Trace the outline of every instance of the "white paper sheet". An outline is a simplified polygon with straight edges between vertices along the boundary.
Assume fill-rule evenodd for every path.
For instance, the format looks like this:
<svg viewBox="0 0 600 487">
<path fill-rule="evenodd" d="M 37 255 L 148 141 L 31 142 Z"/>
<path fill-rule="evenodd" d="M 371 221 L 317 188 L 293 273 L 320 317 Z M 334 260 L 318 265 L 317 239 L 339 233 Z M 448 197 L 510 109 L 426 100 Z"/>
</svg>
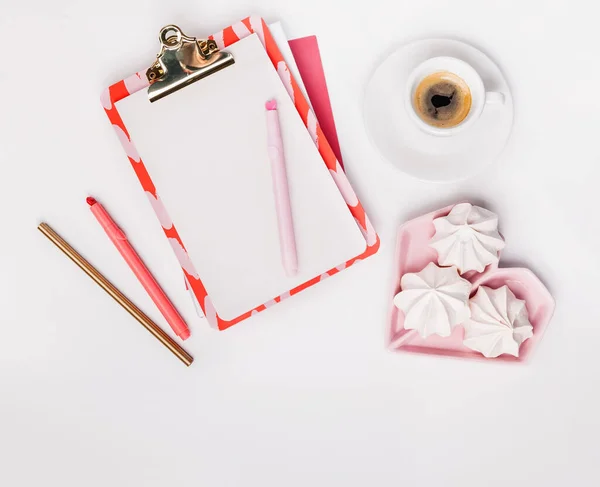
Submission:
<svg viewBox="0 0 600 487">
<path fill-rule="evenodd" d="M 365 251 L 366 243 L 259 39 L 253 35 L 227 48 L 235 57 L 235 64 L 162 99 L 151 104 L 143 90 L 118 102 L 117 106 L 131 137 L 155 184 L 159 195 L 178 231 L 219 315 L 224 319 L 230 320 L 347 261 Z M 284 143 L 300 271 L 294 278 L 286 278 L 281 261 L 267 142 L 264 102 L 272 98 L 277 99 Z"/>
</svg>

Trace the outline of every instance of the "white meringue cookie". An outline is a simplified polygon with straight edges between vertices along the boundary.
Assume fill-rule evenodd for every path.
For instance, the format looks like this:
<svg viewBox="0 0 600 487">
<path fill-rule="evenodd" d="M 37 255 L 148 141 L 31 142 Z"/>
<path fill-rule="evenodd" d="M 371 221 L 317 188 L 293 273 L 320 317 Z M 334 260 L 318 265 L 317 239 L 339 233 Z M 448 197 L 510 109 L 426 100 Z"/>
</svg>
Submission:
<svg viewBox="0 0 600 487">
<path fill-rule="evenodd" d="M 491 263 L 497 264 L 499 260 L 498 251 L 505 247 L 505 243 L 498 231 L 498 216 L 491 211 L 466 203 L 454 205 L 448 216 L 435 219 L 433 222 L 436 230 L 434 237 L 430 240 L 430 246 L 438 252 L 438 265 L 443 266 L 456 266 L 461 274 L 473 270 L 481 273 Z"/>
<path fill-rule="evenodd" d="M 470 282 L 460 277 L 456 268 L 441 268 L 432 262 L 418 273 L 406 274 L 401 279 L 401 292 L 394 297 L 394 305 L 405 313 L 404 329 L 415 329 L 424 338 L 434 334 L 444 337 L 449 336 L 456 325 L 465 321 L 470 315 L 468 301 L 472 286 Z"/>
<path fill-rule="evenodd" d="M 510 289 L 506 285 L 494 290 L 485 286 L 481 286 L 474 297 L 469 302 L 471 317 L 463 324 L 465 331 L 464 345 L 471 349 L 481 352 L 486 357 L 493 358 L 505 353 L 518 357 L 520 345 L 533 335 L 533 328 L 529 320 L 525 301 L 517 299 Z"/>
</svg>

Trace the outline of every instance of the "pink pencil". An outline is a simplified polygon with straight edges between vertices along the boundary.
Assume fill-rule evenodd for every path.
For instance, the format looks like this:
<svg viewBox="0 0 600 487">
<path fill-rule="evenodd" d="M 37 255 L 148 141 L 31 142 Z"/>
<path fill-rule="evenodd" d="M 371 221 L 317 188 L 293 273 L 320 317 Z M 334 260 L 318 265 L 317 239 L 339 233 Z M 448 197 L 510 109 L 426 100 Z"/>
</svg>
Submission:
<svg viewBox="0 0 600 487">
<path fill-rule="evenodd" d="M 149 295 L 173 330 L 183 341 L 190 336 L 190 332 L 186 324 L 175 308 L 136 252 L 128 241 L 124 233 L 112 219 L 106 210 L 93 197 L 88 197 L 86 201 L 90 206 L 92 212 L 109 237 L 112 242 L 123 257 Z"/>
<path fill-rule="evenodd" d="M 282 261 L 285 272 L 290 278 L 298 272 L 298 263 L 289 192 L 283 147 L 277 108 L 277 103 L 274 99 L 266 102 L 265 107 L 267 111 L 268 148 L 271 165 L 273 185 L 276 207 Z"/>
</svg>

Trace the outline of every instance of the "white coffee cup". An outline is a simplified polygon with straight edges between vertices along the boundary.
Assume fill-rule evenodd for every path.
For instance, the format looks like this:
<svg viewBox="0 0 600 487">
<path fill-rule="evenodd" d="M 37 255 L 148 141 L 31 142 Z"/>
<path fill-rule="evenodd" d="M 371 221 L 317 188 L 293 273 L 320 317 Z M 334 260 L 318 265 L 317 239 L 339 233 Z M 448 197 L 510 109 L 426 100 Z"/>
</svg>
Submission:
<svg viewBox="0 0 600 487">
<path fill-rule="evenodd" d="M 503 105 L 506 97 L 500 92 L 486 92 L 483 81 L 475 69 L 467 63 L 454 57 L 444 56 L 431 58 L 418 65 L 410 74 L 407 81 L 406 104 L 406 109 L 411 119 L 424 131 L 435 136 L 447 136 L 454 135 L 472 125 L 481 115 L 487 105 Z M 415 92 L 420 83 L 428 76 L 435 73 L 444 71 L 454 74 L 462 79 L 467 85 L 471 93 L 471 107 L 466 117 L 458 124 L 452 127 L 435 127 L 427 123 L 420 117 L 415 108 Z"/>
</svg>

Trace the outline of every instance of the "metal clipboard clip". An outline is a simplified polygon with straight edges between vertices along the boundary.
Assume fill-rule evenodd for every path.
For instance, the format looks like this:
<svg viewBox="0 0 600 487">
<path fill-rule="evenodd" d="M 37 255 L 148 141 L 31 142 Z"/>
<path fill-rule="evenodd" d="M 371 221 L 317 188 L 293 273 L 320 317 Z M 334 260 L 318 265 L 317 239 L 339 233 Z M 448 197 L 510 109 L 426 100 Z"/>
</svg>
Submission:
<svg viewBox="0 0 600 487">
<path fill-rule="evenodd" d="M 150 102 L 156 101 L 182 88 L 231 65 L 235 62 L 233 56 L 228 52 L 219 50 L 216 41 L 199 39 L 185 35 L 180 28 L 174 25 L 169 25 L 162 28 L 159 34 L 159 40 L 161 44 L 161 49 L 154 64 L 147 70 L 146 75 L 149 83 L 148 94 Z"/>
</svg>

